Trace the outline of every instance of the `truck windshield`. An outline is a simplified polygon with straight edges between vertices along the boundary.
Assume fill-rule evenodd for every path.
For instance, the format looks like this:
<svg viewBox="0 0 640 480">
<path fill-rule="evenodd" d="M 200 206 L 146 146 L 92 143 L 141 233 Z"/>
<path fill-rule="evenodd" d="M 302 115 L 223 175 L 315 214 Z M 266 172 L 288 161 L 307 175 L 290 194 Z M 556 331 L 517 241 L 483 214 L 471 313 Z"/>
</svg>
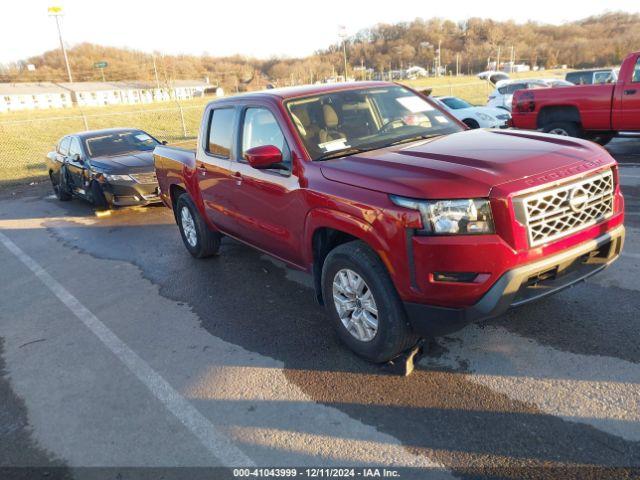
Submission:
<svg viewBox="0 0 640 480">
<path fill-rule="evenodd" d="M 114 156 L 133 152 L 148 151 L 152 151 L 159 142 L 145 132 L 140 130 L 128 130 L 124 131 L 119 131 L 111 133 L 100 134 L 85 139 L 85 145 L 89 157 Z"/>
<path fill-rule="evenodd" d="M 311 159 L 321 160 L 339 156 L 341 152 L 348 153 L 374 149 L 417 139 L 457 132 L 463 129 L 429 102 L 400 86 L 368 88 L 340 91 L 303 98 L 290 100 L 285 104 Z"/>
</svg>

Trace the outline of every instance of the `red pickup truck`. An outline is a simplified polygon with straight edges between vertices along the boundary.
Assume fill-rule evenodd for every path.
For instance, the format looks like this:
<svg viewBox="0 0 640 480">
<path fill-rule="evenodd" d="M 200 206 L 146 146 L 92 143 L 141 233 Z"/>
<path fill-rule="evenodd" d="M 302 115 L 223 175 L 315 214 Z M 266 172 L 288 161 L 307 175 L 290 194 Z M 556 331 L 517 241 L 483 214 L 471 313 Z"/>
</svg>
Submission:
<svg viewBox="0 0 640 480">
<path fill-rule="evenodd" d="M 512 125 L 519 129 L 539 130 L 553 134 L 591 139 L 603 145 L 607 143 L 615 136 L 640 136 L 640 51 L 627 56 L 621 66 L 617 82 L 609 84 L 596 84 L 533 90 L 521 90 L 514 93 L 512 104 Z"/>
<path fill-rule="evenodd" d="M 380 81 L 267 90 L 216 100 L 206 106 L 195 151 L 157 146 L 153 154 L 163 202 L 173 211 L 187 251 L 199 258 L 217 254 L 223 235 L 237 239 L 312 275 L 317 300 L 325 305 L 341 339 L 358 354 L 374 362 L 387 361 L 413 345 L 419 337 L 446 333 L 560 290 L 602 270 L 620 255 L 623 242 L 623 198 L 619 188 L 617 164 L 606 151 L 587 141 L 537 133 L 502 130 L 469 130 L 428 98 L 402 86 Z"/>
</svg>

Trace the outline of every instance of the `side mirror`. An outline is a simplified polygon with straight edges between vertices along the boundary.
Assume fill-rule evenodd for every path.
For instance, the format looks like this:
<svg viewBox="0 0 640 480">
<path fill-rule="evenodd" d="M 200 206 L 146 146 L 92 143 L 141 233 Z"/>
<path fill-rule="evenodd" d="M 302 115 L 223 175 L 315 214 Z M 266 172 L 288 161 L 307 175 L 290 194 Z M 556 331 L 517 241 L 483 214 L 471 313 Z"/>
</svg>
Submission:
<svg viewBox="0 0 640 480">
<path fill-rule="evenodd" d="M 162 145 L 167 145 L 168 143 L 168 141 L 164 140 L 162 141 L 161 142 Z"/>
<path fill-rule="evenodd" d="M 84 160 L 81 158 L 80 154 L 76 154 L 73 156 L 73 160 L 76 162 L 81 163 L 79 164 L 84 164 Z"/>
<path fill-rule="evenodd" d="M 286 166 L 282 162 L 282 152 L 276 147 L 272 145 L 266 145 L 262 146 L 254 147 L 245 152 L 245 158 L 251 167 L 258 169 L 286 169 Z"/>
</svg>

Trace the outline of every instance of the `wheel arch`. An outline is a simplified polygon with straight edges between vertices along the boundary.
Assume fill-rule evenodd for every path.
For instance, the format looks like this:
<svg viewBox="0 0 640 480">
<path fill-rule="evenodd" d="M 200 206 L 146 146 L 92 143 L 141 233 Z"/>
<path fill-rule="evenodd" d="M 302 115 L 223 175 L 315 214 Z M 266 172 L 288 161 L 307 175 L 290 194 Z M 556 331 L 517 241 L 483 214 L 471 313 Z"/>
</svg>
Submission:
<svg viewBox="0 0 640 480">
<path fill-rule="evenodd" d="M 339 245 L 352 241 L 360 240 L 370 247 L 378 256 L 389 271 L 390 267 L 390 260 L 387 254 L 388 250 L 386 241 L 378 235 L 371 224 L 346 213 L 329 209 L 319 208 L 311 211 L 307 216 L 305 224 L 305 256 L 311 268 L 316 299 L 321 305 L 323 304 L 321 278 L 323 265 L 329 252 Z"/>
<path fill-rule="evenodd" d="M 552 106 L 545 106 L 540 109 L 537 118 L 537 128 L 542 128 L 546 125 L 553 122 L 572 122 L 581 125 L 582 121 L 579 109 L 574 105 L 554 105 Z"/>
</svg>

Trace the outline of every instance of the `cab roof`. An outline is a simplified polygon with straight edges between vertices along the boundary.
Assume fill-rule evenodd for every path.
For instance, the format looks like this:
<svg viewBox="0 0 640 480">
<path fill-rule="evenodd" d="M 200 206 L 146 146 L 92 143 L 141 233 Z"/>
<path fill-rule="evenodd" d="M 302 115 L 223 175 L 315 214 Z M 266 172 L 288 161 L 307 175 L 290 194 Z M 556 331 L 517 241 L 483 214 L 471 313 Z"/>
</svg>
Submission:
<svg viewBox="0 0 640 480">
<path fill-rule="evenodd" d="M 304 85 L 269 89 L 241 94 L 230 98 L 275 98 L 282 100 L 305 96 L 310 96 L 334 92 L 367 88 L 397 86 L 397 83 L 378 81 L 365 81 L 361 82 L 352 82 L 324 84 Z"/>
</svg>

